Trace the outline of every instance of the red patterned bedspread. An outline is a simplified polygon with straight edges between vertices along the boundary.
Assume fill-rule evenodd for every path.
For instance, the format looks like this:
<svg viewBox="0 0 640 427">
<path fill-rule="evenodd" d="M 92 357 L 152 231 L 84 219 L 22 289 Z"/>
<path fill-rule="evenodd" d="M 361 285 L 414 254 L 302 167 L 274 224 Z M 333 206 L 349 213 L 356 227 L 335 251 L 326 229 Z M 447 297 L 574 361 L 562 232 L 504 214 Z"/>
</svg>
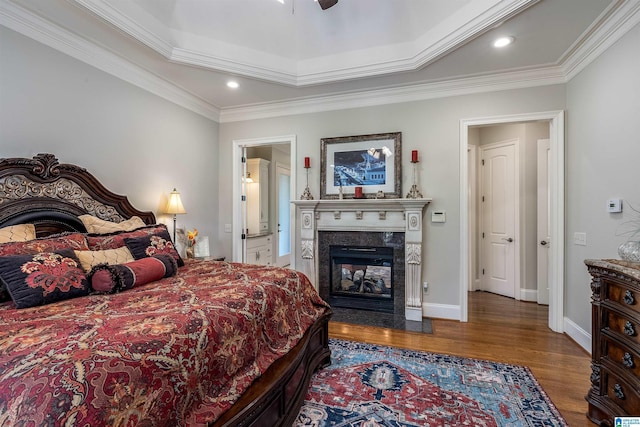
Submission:
<svg viewBox="0 0 640 427">
<path fill-rule="evenodd" d="M 113 295 L 83 297 L 34 308 L 17 310 L 11 302 L 0 304 L 0 425 L 32 426 L 55 425 L 102 426 L 203 425 L 218 418 L 270 364 L 295 346 L 309 326 L 324 312 L 327 307 L 304 275 L 293 270 L 211 261 L 188 261 L 176 276 Z"/>
</svg>

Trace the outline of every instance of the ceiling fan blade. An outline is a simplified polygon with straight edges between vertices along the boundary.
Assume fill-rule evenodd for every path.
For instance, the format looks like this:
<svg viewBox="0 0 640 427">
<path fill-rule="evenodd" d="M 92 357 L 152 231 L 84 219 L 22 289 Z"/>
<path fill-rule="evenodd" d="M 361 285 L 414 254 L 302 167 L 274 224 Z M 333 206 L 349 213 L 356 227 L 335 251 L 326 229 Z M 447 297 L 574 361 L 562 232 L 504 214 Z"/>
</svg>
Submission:
<svg viewBox="0 0 640 427">
<path fill-rule="evenodd" d="M 335 5 L 338 1 L 339 0 L 318 0 L 318 2 L 323 11 Z"/>
</svg>

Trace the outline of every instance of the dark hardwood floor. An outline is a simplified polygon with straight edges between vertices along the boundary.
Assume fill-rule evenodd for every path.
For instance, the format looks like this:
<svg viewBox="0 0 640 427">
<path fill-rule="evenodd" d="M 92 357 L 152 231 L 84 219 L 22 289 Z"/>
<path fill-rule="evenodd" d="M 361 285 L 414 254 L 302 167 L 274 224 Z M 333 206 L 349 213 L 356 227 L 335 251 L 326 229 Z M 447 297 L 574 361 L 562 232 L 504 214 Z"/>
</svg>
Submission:
<svg viewBox="0 0 640 427">
<path fill-rule="evenodd" d="M 552 332 L 548 327 L 548 307 L 526 302 L 522 302 L 486 292 L 471 292 L 469 296 L 469 319 L 467 323 L 437 319 L 433 319 L 433 335 L 390 329 L 354 325 L 331 321 L 329 327 L 330 337 L 430 352 L 442 353 L 528 366 L 570 426 L 596 426 L 586 418 L 587 404 L 584 398 L 589 388 L 590 364 L 591 357 L 586 351 L 566 335 Z"/>
</svg>

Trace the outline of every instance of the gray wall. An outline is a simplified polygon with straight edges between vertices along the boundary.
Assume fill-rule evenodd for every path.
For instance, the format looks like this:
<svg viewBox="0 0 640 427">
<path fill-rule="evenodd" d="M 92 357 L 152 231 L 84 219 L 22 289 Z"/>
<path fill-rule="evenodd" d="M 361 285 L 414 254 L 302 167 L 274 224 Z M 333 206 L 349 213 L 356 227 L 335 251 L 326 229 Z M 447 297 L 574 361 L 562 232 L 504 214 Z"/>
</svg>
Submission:
<svg viewBox="0 0 640 427">
<path fill-rule="evenodd" d="M 627 205 L 622 214 L 611 214 L 606 211 L 606 200 L 615 197 L 621 198 L 638 208 L 640 204 L 640 57 L 637 50 L 640 45 L 640 25 L 636 25 L 633 29 L 567 84 L 568 127 L 566 213 L 566 279 L 565 316 L 589 331 L 591 322 L 589 277 L 583 262 L 587 258 L 618 258 L 617 247 L 628 238 L 623 235 L 617 235 L 623 222 L 635 217 Z M 587 232 L 587 246 L 573 245 L 573 232 Z"/>
<path fill-rule="evenodd" d="M 168 194 L 175 186 L 179 191 L 188 214 L 178 216 L 178 227 L 198 228 L 201 235 L 209 235 L 212 255 L 217 253 L 218 193 L 218 124 L 112 76 L 0 26 L 0 157 L 29 157 L 42 152 L 54 153 L 61 162 L 84 166 L 115 193 L 128 195 L 132 204 L 139 209 L 152 211 L 157 214 L 162 210 Z M 172 226 L 172 219 L 162 214 L 158 219 Z"/>
<path fill-rule="evenodd" d="M 320 190 L 320 138 L 329 137 L 402 131 L 403 192 L 407 192 L 411 185 L 410 153 L 414 148 L 420 151 L 419 186 L 424 196 L 434 198 L 425 218 L 429 218 L 431 210 L 446 211 L 447 222 L 441 225 L 425 221 L 425 237 L 423 277 L 430 282 L 430 291 L 425 297 L 426 303 L 459 305 L 460 265 L 451 261 L 459 258 L 460 244 L 460 179 L 460 146 L 459 137 L 460 119 L 565 109 L 565 86 L 558 85 L 531 89 L 515 90 L 365 108 L 220 124 L 220 176 L 232 176 L 232 165 L 228 160 L 231 156 L 233 140 L 295 134 L 298 142 L 297 161 L 300 167 L 305 156 L 311 157 L 312 166 L 309 177 L 309 185 L 314 197 L 319 198 Z M 232 222 L 231 185 L 220 183 L 220 224 Z M 305 170 L 301 167 L 297 171 L 297 198 L 302 193 L 305 181 Z M 231 254 L 230 234 L 222 233 L 227 257 Z"/>
</svg>

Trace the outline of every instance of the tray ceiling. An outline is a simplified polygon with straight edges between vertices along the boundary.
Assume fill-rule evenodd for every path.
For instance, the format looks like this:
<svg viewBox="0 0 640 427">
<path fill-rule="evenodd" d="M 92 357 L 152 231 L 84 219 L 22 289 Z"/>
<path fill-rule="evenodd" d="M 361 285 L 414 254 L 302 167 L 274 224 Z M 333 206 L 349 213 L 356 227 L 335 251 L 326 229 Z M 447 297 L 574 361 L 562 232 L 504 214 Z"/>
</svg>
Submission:
<svg viewBox="0 0 640 427">
<path fill-rule="evenodd" d="M 0 23 L 37 39 L 41 38 L 23 30 L 16 18 L 31 20 L 30 27 L 45 26 L 46 31 L 81 41 L 197 98 L 199 102 L 220 111 L 242 107 L 401 88 L 430 84 L 445 84 L 478 77 L 493 79 L 518 73 L 566 74 L 569 60 L 624 5 L 637 15 L 638 6 L 629 6 L 629 1 L 583 0 L 342 0 L 325 11 L 313 0 L 190 0 L 0 0 L 4 17 Z M 491 47 L 492 40 L 502 35 L 515 36 L 515 43 L 501 50 Z M 233 91 L 225 85 L 231 78 L 241 86 Z"/>
</svg>

